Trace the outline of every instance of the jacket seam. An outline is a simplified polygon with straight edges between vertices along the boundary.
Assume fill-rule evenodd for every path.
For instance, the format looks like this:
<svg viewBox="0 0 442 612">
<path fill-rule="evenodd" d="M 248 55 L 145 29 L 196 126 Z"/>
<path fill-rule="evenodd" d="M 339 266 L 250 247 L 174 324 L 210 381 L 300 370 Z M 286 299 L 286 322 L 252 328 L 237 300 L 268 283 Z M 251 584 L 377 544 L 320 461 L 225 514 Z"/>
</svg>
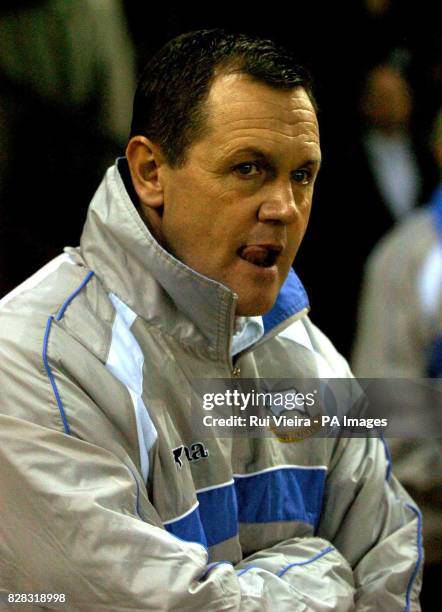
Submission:
<svg viewBox="0 0 442 612">
<path fill-rule="evenodd" d="M 386 463 L 387 463 L 386 474 L 385 479 L 387 482 L 390 481 L 392 470 L 393 465 L 392 464 L 392 458 L 390 450 L 383 434 L 381 432 L 380 437 L 384 447 Z"/>
<path fill-rule="evenodd" d="M 49 336 L 54 318 L 52 314 L 48 319 L 45 331 L 43 345 L 42 357 L 45 370 L 49 379 L 50 383 L 62 421 L 63 427 L 66 434 L 71 435 L 71 432 L 64 408 L 61 399 L 55 380 L 54 376 L 48 362 L 47 351 Z"/>
<path fill-rule="evenodd" d="M 209 573 L 214 569 L 220 565 L 224 565 L 226 564 L 230 566 L 231 567 L 233 567 L 233 564 L 229 561 L 225 560 L 221 560 L 212 564 L 209 564 L 202 575 L 200 576 L 198 580 L 200 581 L 204 580 Z"/>
<path fill-rule="evenodd" d="M 43 343 L 42 358 L 45 370 L 49 379 L 61 418 L 64 430 L 66 434 L 71 435 L 71 431 L 61 397 L 51 368 L 49 364 L 47 351 L 52 324 L 54 320 L 58 322 L 61 320 L 67 308 L 70 304 L 86 285 L 95 272 L 90 271 L 76 289 L 68 296 L 59 309 L 56 315 L 50 315 L 47 321 Z"/>
<path fill-rule="evenodd" d="M 311 558 L 305 561 L 292 563 L 285 567 L 277 573 L 277 576 L 281 578 L 290 568 L 300 566 L 304 566 L 309 564 L 323 557 L 336 549 L 332 546 L 329 546 Z"/>
<path fill-rule="evenodd" d="M 249 571 L 253 569 L 262 569 L 257 566 L 253 565 L 244 568 L 237 572 L 237 576 L 238 578 Z"/>
<path fill-rule="evenodd" d="M 422 518 L 420 511 L 415 507 L 410 504 L 405 504 L 405 507 L 409 508 L 417 517 L 417 532 L 416 543 L 418 554 L 416 564 L 407 586 L 406 597 L 406 604 L 404 612 L 410 612 L 410 602 L 412 588 L 419 571 L 422 561 L 423 557 L 422 550 Z"/>
</svg>

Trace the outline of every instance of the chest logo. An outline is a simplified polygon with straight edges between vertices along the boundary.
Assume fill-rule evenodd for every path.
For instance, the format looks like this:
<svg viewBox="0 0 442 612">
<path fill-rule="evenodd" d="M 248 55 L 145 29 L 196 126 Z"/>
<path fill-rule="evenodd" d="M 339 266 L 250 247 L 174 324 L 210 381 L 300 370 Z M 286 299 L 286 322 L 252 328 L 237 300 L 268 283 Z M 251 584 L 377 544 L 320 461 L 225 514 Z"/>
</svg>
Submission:
<svg viewBox="0 0 442 612">
<path fill-rule="evenodd" d="M 183 460 L 186 460 L 190 463 L 205 458 L 209 457 L 209 452 L 202 443 L 194 443 L 189 446 L 182 445 L 171 450 L 177 467 L 181 469 L 183 465 Z"/>
</svg>

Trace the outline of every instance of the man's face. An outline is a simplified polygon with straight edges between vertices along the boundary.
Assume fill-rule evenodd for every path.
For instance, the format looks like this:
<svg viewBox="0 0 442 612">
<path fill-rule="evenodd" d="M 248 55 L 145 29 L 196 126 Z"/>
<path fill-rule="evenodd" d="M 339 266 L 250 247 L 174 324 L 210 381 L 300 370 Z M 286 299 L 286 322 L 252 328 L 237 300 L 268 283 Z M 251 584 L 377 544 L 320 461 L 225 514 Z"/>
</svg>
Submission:
<svg viewBox="0 0 442 612">
<path fill-rule="evenodd" d="M 213 83 L 207 104 L 209 113 L 207 133 L 188 149 L 185 164 L 176 170 L 166 164 L 161 167 L 159 173 L 164 195 L 164 206 L 160 231 L 162 244 L 180 260 L 198 272 L 224 284 L 238 295 L 237 315 L 260 315 L 270 310 L 288 273 L 305 232 L 311 207 L 314 181 L 320 165 L 319 131 L 315 111 L 303 88 L 286 91 L 273 89 L 240 74 L 218 76 Z"/>
</svg>

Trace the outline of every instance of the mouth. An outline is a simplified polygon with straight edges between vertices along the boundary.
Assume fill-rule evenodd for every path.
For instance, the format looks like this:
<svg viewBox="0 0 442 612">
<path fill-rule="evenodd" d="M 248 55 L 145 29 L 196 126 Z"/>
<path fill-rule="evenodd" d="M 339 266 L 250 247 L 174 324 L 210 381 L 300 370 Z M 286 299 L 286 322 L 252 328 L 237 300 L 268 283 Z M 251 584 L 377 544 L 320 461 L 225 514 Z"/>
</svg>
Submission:
<svg viewBox="0 0 442 612">
<path fill-rule="evenodd" d="M 269 244 L 254 244 L 242 246 L 238 249 L 237 253 L 240 258 L 251 264 L 261 268 L 272 268 L 276 263 L 278 258 L 282 251 L 282 246 Z"/>
</svg>

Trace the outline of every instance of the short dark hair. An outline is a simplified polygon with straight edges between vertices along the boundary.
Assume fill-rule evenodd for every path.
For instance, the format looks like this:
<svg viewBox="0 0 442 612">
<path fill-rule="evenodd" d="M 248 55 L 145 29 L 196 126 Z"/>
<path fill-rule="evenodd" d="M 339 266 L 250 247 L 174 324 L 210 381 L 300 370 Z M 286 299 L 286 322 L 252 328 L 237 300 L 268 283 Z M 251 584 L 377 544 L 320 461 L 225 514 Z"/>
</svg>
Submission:
<svg viewBox="0 0 442 612">
<path fill-rule="evenodd" d="M 207 110 L 203 107 L 215 76 L 220 73 L 243 73 L 258 81 L 277 89 L 304 88 L 316 111 L 317 107 L 312 92 L 311 78 L 307 71 L 297 64 L 292 54 L 272 41 L 248 35 L 229 33 L 219 29 L 190 32 L 174 38 L 150 59 L 140 78 L 135 95 L 130 136 L 143 134 L 160 147 L 169 165 L 176 167 L 184 163 L 188 147 L 206 132 L 207 124 Z"/>
</svg>

